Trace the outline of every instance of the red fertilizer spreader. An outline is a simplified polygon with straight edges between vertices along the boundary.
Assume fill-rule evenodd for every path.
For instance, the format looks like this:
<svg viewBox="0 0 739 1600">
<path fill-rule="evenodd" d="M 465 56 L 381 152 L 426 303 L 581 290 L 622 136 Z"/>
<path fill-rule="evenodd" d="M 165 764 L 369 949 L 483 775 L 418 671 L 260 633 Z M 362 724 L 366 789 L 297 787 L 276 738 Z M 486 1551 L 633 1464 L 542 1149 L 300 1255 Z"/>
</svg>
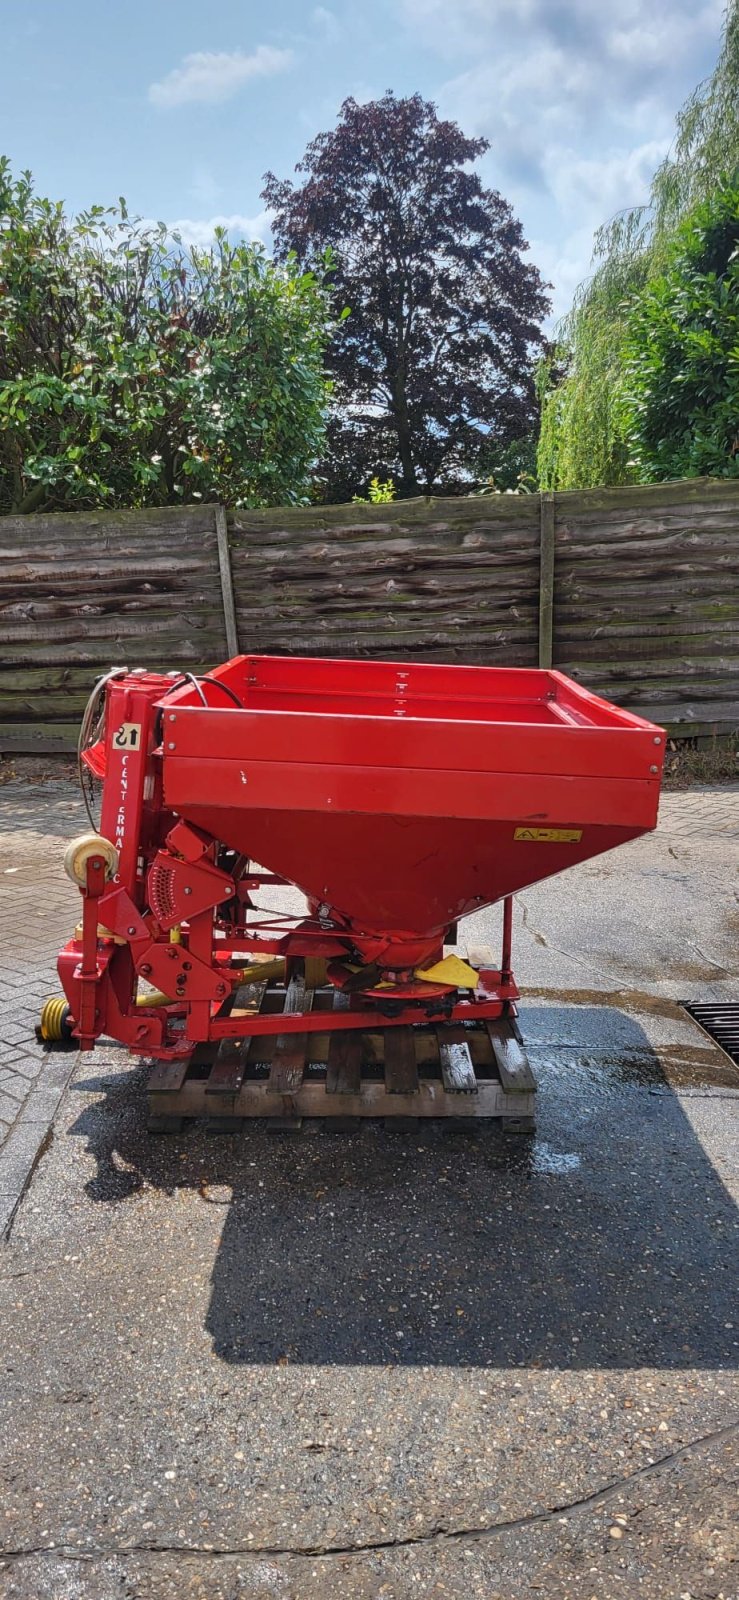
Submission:
<svg viewBox="0 0 739 1600">
<path fill-rule="evenodd" d="M 512 897 L 515 892 L 646 832 L 656 824 L 665 742 L 663 730 L 594 696 L 556 671 L 245 655 L 201 676 L 117 670 L 95 687 L 79 739 L 81 770 L 93 831 L 71 842 L 64 863 L 82 893 L 82 922 L 58 959 L 65 1000 L 46 1003 L 43 1036 L 71 1035 L 85 1051 L 103 1035 L 156 1063 L 148 1086 L 153 1126 L 173 1126 L 181 1116 L 207 1114 L 216 1126 L 256 1114 L 291 1124 L 303 1116 L 503 1115 L 512 1126 L 531 1126 L 534 1086 L 516 1022 L 518 992 L 511 969 Z M 457 924 L 494 903 L 502 902 L 502 949 L 498 960 L 486 946 L 455 951 Z M 299 912 L 285 886 L 300 889 L 306 903 Z M 100 792 L 99 821 L 89 800 Z"/>
</svg>

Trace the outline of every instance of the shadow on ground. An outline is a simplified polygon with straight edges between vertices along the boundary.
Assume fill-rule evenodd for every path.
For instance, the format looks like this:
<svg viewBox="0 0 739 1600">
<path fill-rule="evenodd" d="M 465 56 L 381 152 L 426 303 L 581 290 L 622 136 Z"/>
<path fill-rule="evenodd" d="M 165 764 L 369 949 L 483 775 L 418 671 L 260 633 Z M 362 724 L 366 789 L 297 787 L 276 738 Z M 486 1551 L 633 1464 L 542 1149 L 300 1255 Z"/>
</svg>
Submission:
<svg viewBox="0 0 739 1600">
<path fill-rule="evenodd" d="M 608 1007 L 527 1007 L 523 1023 L 540 1087 L 537 1138 L 505 1141 L 495 1124 L 467 1134 L 422 1125 L 418 1135 L 397 1134 L 373 1124 L 350 1136 L 321 1126 L 297 1136 L 274 1136 L 253 1122 L 234 1135 L 210 1136 L 197 1126 L 180 1136 L 150 1137 L 146 1130 L 145 1070 L 77 1082 L 75 1090 L 101 1092 L 71 1127 L 97 1162 L 86 1192 L 96 1204 L 125 1207 L 145 1185 L 169 1194 L 186 1186 L 200 1204 L 223 1207 L 224 1222 L 213 1270 L 207 1324 L 216 1354 L 228 1363 L 401 1364 L 552 1368 L 734 1368 L 739 1352 L 735 1298 L 737 1211 L 665 1077 L 663 1066 L 638 1022 Z"/>
</svg>

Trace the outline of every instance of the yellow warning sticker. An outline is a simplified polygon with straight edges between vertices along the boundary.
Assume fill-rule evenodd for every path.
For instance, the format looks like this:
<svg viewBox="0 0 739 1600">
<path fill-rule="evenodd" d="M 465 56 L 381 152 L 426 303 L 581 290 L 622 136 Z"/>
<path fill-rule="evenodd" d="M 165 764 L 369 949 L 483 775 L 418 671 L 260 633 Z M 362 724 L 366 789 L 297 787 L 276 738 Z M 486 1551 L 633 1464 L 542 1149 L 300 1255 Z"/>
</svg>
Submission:
<svg viewBox="0 0 739 1600">
<path fill-rule="evenodd" d="M 514 830 L 514 840 L 527 842 L 566 843 L 580 842 L 583 829 L 573 829 L 521 826 Z"/>
</svg>

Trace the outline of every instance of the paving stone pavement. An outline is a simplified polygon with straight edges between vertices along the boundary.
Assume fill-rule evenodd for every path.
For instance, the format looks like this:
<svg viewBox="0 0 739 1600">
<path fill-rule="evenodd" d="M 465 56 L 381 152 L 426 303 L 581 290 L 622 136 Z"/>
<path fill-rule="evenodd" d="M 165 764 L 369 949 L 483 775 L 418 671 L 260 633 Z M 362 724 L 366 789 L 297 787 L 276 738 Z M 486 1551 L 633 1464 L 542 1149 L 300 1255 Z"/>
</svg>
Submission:
<svg viewBox="0 0 739 1600">
<path fill-rule="evenodd" d="M 701 787 L 682 792 L 671 792 L 663 795 L 660 804 L 659 825 L 677 836 L 739 838 L 739 782 L 713 787 Z"/>
<path fill-rule="evenodd" d="M 72 784 L 51 784 L 29 789 L 13 782 L 0 790 L 0 939 L 3 953 L 0 965 L 0 1145 L 27 1103 L 33 1085 L 39 1080 L 46 1057 L 33 1034 L 44 999 L 60 990 L 54 964 L 59 946 L 70 935 L 79 912 L 78 895 L 63 873 L 62 858 L 66 842 L 87 825 L 81 800 Z"/>
</svg>

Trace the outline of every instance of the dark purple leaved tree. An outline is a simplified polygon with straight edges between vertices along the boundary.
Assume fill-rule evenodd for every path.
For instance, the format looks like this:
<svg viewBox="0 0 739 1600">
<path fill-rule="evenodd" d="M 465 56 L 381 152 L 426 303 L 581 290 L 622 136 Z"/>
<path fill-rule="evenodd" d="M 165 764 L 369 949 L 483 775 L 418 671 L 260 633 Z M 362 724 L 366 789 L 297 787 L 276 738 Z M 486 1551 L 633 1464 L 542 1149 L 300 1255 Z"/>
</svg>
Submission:
<svg viewBox="0 0 739 1600">
<path fill-rule="evenodd" d="M 415 95 L 398 100 L 390 91 L 382 99 L 359 106 L 352 98 L 344 102 L 336 128 L 313 139 L 297 169 L 296 184 L 266 174 L 263 199 L 274 212 L 275 252 L 283 258 L 293 250 L 304 265 L 318 264 L 327 245 L 335 251 L 335 292 L 349 312 L 328 356 L 335 389 L 327 455 L 321 465 L 327 499 L 344 499 L 364 487 L 372 473 L 393 476 L 401 494 L 465 491 L 481 460 L 494 460 L 496 450 L 531 436 L 537 422 L 532 369 L 544 343 L 541 324 L 550 307 L 538 269 L 525 259 L 526 241 L 506 199 L 484 185 L 470 166 L 489 148 L 485 138 L 467 138 L 455 123 L 438 118 L 434 105 Z"/>
</svg>

